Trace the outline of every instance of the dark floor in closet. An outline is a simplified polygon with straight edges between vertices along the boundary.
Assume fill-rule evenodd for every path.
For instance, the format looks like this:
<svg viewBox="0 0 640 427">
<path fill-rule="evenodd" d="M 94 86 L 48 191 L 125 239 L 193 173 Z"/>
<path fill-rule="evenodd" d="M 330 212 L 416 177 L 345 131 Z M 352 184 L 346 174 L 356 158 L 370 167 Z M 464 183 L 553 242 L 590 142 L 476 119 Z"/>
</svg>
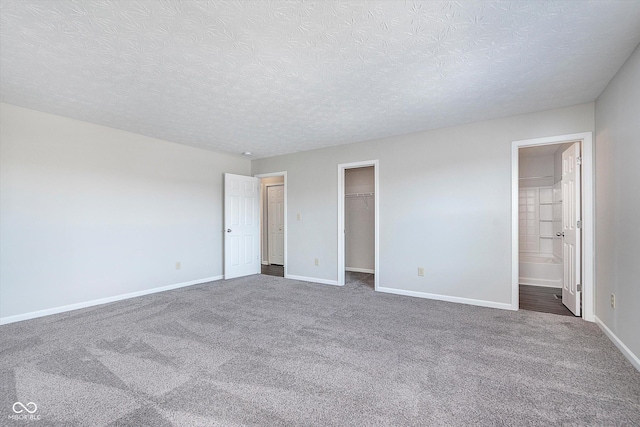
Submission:
<svg viewBox="0 0 640 427">
<path fill-rule="evenodd" d="M 572 312 L 563 305 L 562 300 L 562 289 L 556 288 L 545 287 L 525 285 L 520 284 L 519 287 L 519 299 L 520 309 L 575 317 Z"/>
<path fill-rule="evenodd" d="M 261 274 L 280 277 L 284 277 L 284 266 L 280 265 L 271 264 L 269 265 L 262 265 L 261 270 Z"/>
</svg>

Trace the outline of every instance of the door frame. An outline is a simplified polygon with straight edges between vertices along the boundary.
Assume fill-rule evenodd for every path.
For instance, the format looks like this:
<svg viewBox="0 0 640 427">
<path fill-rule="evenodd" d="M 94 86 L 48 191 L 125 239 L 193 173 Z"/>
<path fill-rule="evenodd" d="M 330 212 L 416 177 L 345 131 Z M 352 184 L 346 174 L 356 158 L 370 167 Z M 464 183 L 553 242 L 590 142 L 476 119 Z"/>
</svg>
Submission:
<svg viewBox="0 0 640 427">
<path fill-rule="evenodd" d="M 519 189 L 519 149 L 525 147 L 560 144 L 571 142 L 580 142 L 582 150 L 582 199 L 581 203 L 582 215 L 582 263 L 581 267 L 582 281 L 582 319 L 595 322 L 594 293 L 595 289 L 594 282 L 594 237 L 595 233 L 594 212 L 594 155 L 593 136 L 592 132 L 578 133 L 541 138 L 513 141 L 511 145 L 512 151 L 512 192 L 511 199 L 512 221 L 512 287 L 511 310 L 519 310 L 519 211 L 518 207 Z"/>
<path fill-rule="evenodd" d="M 275 183 L 271 184 L 267 184 L 264 186 L 266 194 L 265 194 L 267 202 L 267 210 L 266 208 L 267 216 L 267 222 L 266 226 L 267 232 L 267 261 L 268 265 L 271 265 L 270 260 L 270 238 L 269 227 L 268 200 L 269 188 L 273 187 L 282 186 L 284 192 L 284 183 Z M 283 223 L 285 231 L 286 229 L 286 225 L 284 225 L 284 218 Z M 284 210 L 284 205 L 282 209 Z M 283 213 L 284 216 L 284 211 Z"/>
<path fill-rule="evenodd" d="M 379 254 L 379 225 L 380 221 L 379 208 L 380 195 L 379 188 L 379 160 L 373 160 L 338 164 L 338 225 L 337 230 L 338 252 L 338 267 L 337 274 L 339 286 L 345 286 L 345 256 L 346 258 L 345 248 L 345 173 L 347 169 L 351 169 L 374 166 L 374 267 L 374 287 L 375 291 L 379 290 L 380 269 Z"/>
<path fill-rule="evenodd" d="M 288 186 L 287 171 L 283 171 L 279 172 L 268 173 L 258 174 L 254 174 L 254 177 L 259 178 L 263 178 L 279 176 L 283 176 L 283 184 L 273 184 L 276 185 L 284 185 L 284 278 L 288 278 L 288 219 Z M 261 196 L 261 205 L 263 202 L 264 197 Z M 263 233 L 262 226 L 260 230 L 262 236 Z M 260 261 L 262 265 L 262 258 Z"/>
</svg>

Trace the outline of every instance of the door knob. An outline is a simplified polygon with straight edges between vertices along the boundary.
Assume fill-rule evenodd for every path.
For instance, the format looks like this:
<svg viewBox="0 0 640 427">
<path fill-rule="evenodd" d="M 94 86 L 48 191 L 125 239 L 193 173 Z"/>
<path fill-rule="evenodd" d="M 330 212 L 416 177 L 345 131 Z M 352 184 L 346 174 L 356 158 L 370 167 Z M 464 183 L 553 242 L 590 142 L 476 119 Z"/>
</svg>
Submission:
<svg viewBox="0 0 640 427">
<path fill-rule="evenodd" d="M 560 237 L 564 237 L 564 233 L 562 232 L 558 232 L 557 231 L 556 236 Z"/>
<path fill-rule="evenodd" d="M 227 233 L 230 233 L 232 230 L 231 229 L 227 229 Z"/>
</svg>

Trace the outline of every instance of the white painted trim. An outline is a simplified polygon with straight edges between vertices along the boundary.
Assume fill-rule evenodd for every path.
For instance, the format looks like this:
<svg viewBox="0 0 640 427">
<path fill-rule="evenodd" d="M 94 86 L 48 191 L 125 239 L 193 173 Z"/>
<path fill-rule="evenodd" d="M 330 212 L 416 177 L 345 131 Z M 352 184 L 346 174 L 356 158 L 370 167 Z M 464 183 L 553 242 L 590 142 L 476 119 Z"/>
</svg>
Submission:
<svg viewBox="0 0 640 427">
<path fill-rule="evenodd" d="M 354 272 L 367 273 L 371 274 L 375 274 L 375 270 L 371 269 L 361 268 L 349 267 L 347 267 L 346 266 L 345 271 Z"/>
<path fill-rule="evenodd" d="M 119 301 L 142 296 L 176 289 L 199 284 L 222 280 L 223 275 L 170 285 L 124 294 L 98 299 L 53 308 L 0 318 L 0 325 L 12 323 L 41 317 L 90 307 Z"/>
<path fill-rule="evenodd" d="M 339 164 L 338 167 L 338 224 L 337 230 L 338 242 L 338 259 L 337 284 L 341 286 L 345 285 L 345 236 L 344 232 L 345 226 L 345 206 L 344 202 L 345 194 L 345 173 L 346 169 L 374 166 L 374 270 L 374 290 L 379 291 L 380 270 L 379 253 L 379 240 L 380 234 L 379 229 L 380 219 L 379 160 L 373 160 Z"/>
<path fill-rule="evenodd" d="M 324 279 L 309 277 L 293 275 L 289 275 L 284 278 L 288 279 L 302 281 L 315 283 L 320 284 L 322 284 L 338 286 L 338 282 L 335 280 Z"/>
<path fill-rule="evenodd" d="M 605 334 L 614 344 L 636 369 L 636 370 L 640 371 L 640 358 L 631 351 L 604 323 L 603 321 L 596 316 L 594 316 L 594 321 L 601 329 Z"/>
<path fill-rule="evenodd" d="M 594 161 L 593 138 L 592 131 L 572 134 L 518 141 L 512 141 L 512 227 L 512 297 L 511 310 L 519 310 L 519 225 L 518 221 L 519 161 L 519 148 L 526 147 L 557 144 L 576 141 L 581 141 L 582 149 L 582 205 L 583 235 L 582 281 L 583 303 L 583 319 L 593 322 L 595 318 L 594 295 L 595 290 L 594 277 L 594 237 L 595 233 L 594 212 Z"/>
<path fill-rule="evenodd" d="M 508 303 L 500 303 L 491 301 L 471 299 L 467 298 L 435 294 L 413 291 L 391 288 L 381 287 L 377 289 L 380 292 L 392 294 L 436 300 L 484 307 L 509 310 L 512 310 L 512 305 Z"/>
<path fill-rule="evenodd" d="M 582 199 L 583 247 L 582 246 L 583 256 L 582 274 L 583 276 L 583 305 L 584 309 L 583 318 L 588 321 L 595 322 L 595 205 L 594 197 L 595 183 L 595 168 L 594 145 L 592 133 L 585 133 L 582 145 Z"/>
<path fill-rule="evenodd" d="M 269 262 L 267 261 L 262 261 L 261 264 L 264 265 L 269 265 Z"/>
<path fill-rule="evenodd" d="M 255 174 L 254 177 L 261 178 L 271 177 L 276 176 L 284 176 L 284 222 L 285 226 L 284 235 L 284 277 L 287 278 L 288 274 L 288 231 L 289 227 L 288 220 L 288 182 L 287 171 L 282 171 L 278 172 L 258 174 Z M 262 228 L 261 231 L 261 236 L 262 234 Z M 262 203 L 262 196 L 261 201 Z"/>
<path fill-rule="evenodd" d="M 559 280 L 554 280 L 534 278 L 520 277 L 519 282 L 520 285 L 527 285 L 545 287 L 553 288 L 562 289 L 562 280 L 558 279 Z"/>
</svg>

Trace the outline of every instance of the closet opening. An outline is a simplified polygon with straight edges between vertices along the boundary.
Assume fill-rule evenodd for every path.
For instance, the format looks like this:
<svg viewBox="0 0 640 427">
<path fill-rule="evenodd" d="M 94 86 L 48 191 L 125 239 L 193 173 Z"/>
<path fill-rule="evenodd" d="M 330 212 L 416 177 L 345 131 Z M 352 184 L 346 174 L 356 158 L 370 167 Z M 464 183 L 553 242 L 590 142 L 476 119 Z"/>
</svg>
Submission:
<svg viewBox="0 0 640 427">
<path fill-rule="evenodd" d="M 378 165 L 377 161 L 362 162 L 339 165 L 339 191 L 338 264 L 338 285 L 344 285 L 355 286 L 377 290 L 379 281 L 378 266 L 378 219 L 379 213 L 378 174 Z"/>
</svg>

